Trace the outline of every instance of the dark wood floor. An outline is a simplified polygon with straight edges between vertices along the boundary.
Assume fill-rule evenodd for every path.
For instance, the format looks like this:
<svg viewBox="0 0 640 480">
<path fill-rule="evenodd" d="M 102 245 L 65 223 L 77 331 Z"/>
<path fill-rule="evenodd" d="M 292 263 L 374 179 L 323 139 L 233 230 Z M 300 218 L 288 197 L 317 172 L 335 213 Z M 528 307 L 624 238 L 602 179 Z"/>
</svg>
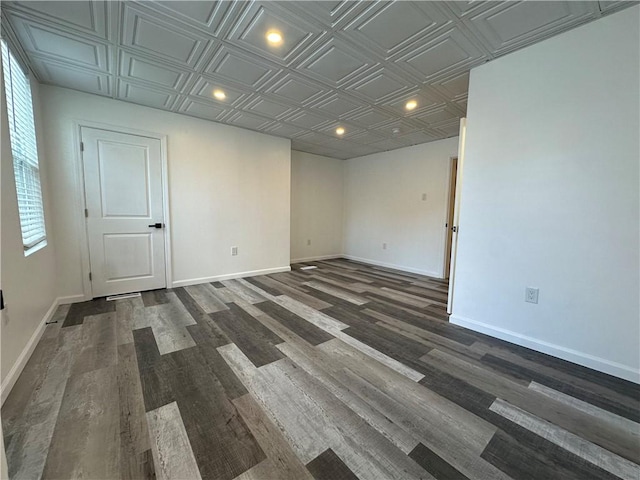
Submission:
<svg viewBox="0 0 640 480">
<path fill-rule="evenodd" d="M 319 268 L 258 277 L 145 293 L 139 298 L 114 301 L 97 300 L 60 308 L 3 407 L 2 418 L 11 478 L 110 478 L 321 479 L 593 479 L 640 479 L 640 389 L 637 385 L 449 324 L 445 310 L 447 284 L 439 280 L 341 260 L 312 263 Z"/>
</svg>

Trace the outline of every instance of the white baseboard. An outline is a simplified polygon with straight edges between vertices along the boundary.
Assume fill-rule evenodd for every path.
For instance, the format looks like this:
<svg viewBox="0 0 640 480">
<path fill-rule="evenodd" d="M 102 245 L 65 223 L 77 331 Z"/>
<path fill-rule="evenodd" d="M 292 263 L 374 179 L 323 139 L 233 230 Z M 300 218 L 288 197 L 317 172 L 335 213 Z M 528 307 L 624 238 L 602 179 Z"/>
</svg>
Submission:
<svg viewBox="0 0 640 480">
<path fill-rule="evenodd" d="M 343 254 L 341 257 L 346 259 L 368 264 L 409 272 L 427 276 L 435 278 L 442 279 L 441 272 L 436 272 L 418 269 L 401 265 L 386 263 L 373 260 L 350 255 Z"/>
<path fill-rule="evenodd" d="M 216 276 L 190 279 L 175 281 L 171 284 L 173 288 L 213 282 L 254 276 L 285 272 L 291 271 L 290 265 L 285 267 L 278 267 L 274 268 L 250 271 L 236 273 Z"/>
<path fill-rule="evenodd" d="M 528 348 L 596 370 L 605 373 L 628 380 L 635 383 L 640 383 L 640 371 L 619 363 L 611 361 L 582 352 L 547 342 L 511 331 L 459 316 L 451 315 L 449 319 L 451 323 L 457 325 Z"/>
<path fill-rule="evenodd" d="M 81 302 L 91 300 L 91 298 L 87 298 L 83 295 L 82 294 L 80 295 L 74 295 L 70 296 L 60 297 L 57 299 L 58 303 L 58 305 L 63 305 Z"/>
<path fill-rule="evenodd" d="M 23 370 L 30 358 L 44 332 L 47 323 L 53 316 L 59 304 L 59 299 L 55 299 L 22 351 L 0 386 L 0 392 L 1 404 L 3 404 L 8 396 Z"/>
<path fill-rule="evenodd" d="M 326 260 L 331 259 L 341 258 L 345 257 L 341 254 L 334 254 L 330 255 L 326 255 L 318 256 L 307 257 L 303 258 L 291 259 L 291 263 L 311 262 L 312 261 Z"/>
</svg>

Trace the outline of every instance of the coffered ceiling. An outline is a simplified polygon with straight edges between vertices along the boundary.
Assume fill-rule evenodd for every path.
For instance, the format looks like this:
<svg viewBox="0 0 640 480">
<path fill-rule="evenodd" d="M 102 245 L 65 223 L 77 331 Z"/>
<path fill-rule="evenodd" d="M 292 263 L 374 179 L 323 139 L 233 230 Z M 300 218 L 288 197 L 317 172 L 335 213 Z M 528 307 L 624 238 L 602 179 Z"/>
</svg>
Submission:
<svg viewBox="0 0 640 480">
<path fill-rule="evenodd" d="M 142 1 L 119 2 L 93 1 L 2 1 L 3 26 L 40 82 L 51 84 L 289 138 L 294 149 L 344 159 L 436 140 L 457 135 L 459 118 L 465 115 L 470 68 L 635 3 L 610 1 L 443 2 L 297 1 L 282 2 Z M 272 46 L 265 37 L 273 30 L 282 35 L 281 45 Z M 404 107 L 409 99 L 417 102 L 416 108 L 408 112 Z M 223 90 L 224 100 L 213 97 L 214 90 Z M 346 129 L 341 137 L 335 133 L 337 126 Z"/>
</svg>

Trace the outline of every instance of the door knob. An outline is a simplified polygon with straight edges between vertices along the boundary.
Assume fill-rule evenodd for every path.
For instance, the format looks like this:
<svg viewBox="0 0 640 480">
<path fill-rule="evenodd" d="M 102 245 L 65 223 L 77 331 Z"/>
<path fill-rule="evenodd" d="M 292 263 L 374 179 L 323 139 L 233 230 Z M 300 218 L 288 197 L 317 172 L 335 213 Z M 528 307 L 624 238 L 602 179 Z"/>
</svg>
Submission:
<svg viewBox="0 0 640 480">
<path fill-rule="evenodd" d="M 159 229 L 163 228 L 163 224 L 161 223 L 156 223 L 154 224 L 148 225 L 149 227 Z"/>
</svg>

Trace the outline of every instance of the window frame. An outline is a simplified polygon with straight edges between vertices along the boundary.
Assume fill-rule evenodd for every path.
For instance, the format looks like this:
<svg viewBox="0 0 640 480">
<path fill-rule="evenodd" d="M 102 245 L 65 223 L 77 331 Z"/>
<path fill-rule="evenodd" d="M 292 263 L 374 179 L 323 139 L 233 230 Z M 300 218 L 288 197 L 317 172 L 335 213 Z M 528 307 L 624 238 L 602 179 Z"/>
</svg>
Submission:
<svg viewBox="0 0 640 480">
<path fill-rule="evenodd" d="M 43 192 L 41 179 L 35 116 L 30 75 L 28 69 L 24 68 L 6 38 L 2 38 L 0 47 L 2 55 L 2 78 L 6 107 L 16 193 L 22 243 L 25 257 L 47 246 L 47 236 Z"/>
</svg>

